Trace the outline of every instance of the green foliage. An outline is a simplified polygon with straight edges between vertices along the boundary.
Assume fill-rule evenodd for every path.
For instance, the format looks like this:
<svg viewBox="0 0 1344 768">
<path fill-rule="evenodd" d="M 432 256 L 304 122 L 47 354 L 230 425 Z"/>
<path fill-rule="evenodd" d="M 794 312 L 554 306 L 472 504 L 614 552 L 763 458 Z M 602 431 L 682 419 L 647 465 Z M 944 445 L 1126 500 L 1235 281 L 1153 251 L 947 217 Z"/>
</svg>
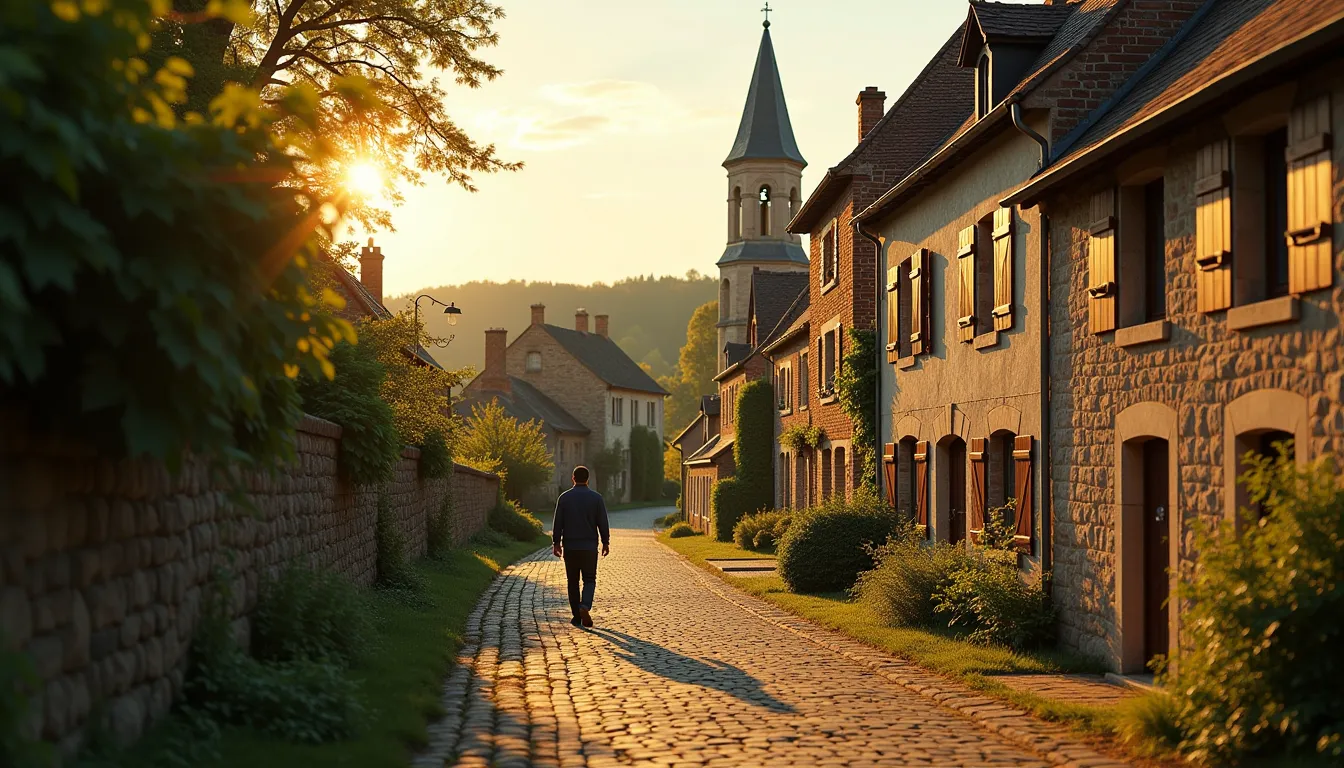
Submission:
<svg viewBox="0 0 1344 768">
<path fill-rule="evenodd" d="M 1130 750 L 1147 757 L 1162 755 L 1174 751 L 1181 741 L 1181 732 L 1177 724 L 1179 707 L 1175 697 L 1165 691 L 1157 691 L 1143 695 L 1132 697 L 1117 705 L 1116 729 L 1120 738 Z"/>
<path fill-rule="evenodd" d="M 854 594 L 880 623 L 887 626 L 920 627 L 933 625 L 934 620 L 934 596 L 949 579 L 951 574 L 969 563 L 971 556 L 965 548 L 942 542 L 926 543 L 922 534 L 906 521 L 886 543 L 871 549 L 875 567 L 861 574 L 853 590 Z"/>
<path fill-rule="evenodd" d="M 699 535 L 699 533 L 695 530 L 686 522 L 677 522 L 667 529 L 667 535 L 672 538 L 680 538 Z"/>
<path fill-rule="evenodd" d="M 432 341 L 421 327 L 416 327 L 412 312 L 407 311 L 389 318 L 363 319 L 356 325 L 361 346 L 365 346 L 384 368 L 386 375 L 380 387 L 380 396 L 392 408 L 393 422 L 403 444 L 426 445 L 436 433 L 444 443 L 444 453 L 446 457 L 448 438 L 455 434 L 460 422 L 452 411 L 449 396 L 450 389 L 463 383 L 470 371 L 451 371 L 427 364 L 415 352 Z"/>
<path fill-rule="evenodd" d="M 530 541 L 543 533 L 544 528 L 541 522 L 534 516 L 514 502 L 507 499 L 501 499 L 491 512 L 489 518 L 489 524 L 493 528 L 507 534 L 519 541 Z"/>
<path fill-rule="evenodd" d="M 605 495 L 609 495 L 613 493 L 616 481 L 624 466 L 624 443 L 617 438 L 612 444 L 600 450 L 593 456 L 589 467 L 596 476 L 596 483 Z"/>
<path fill-rule="evenodd" d="M 786 510 L 773 510 L 760 512 L 743 517 L 734 527 L 733 540 L 736 545 L 745 549 L 768 552 L 773 550 L 792 522 L 792 513 Z"/>
<path fill-rule="evenodd" d="M 0 765 L 16 768 L 47 768 L 55 764 L 51 746 L 41 742 L 29 727 L 32 711 L 30 695 L 39 682 L 30 660 L 24 653 L 8 650 L 8 644 L 0 633 Z"/>
<path fill-rule="evenodd" d="M 734 530 L 739 520 L 758 509 L 749 508 L 742 485 L 737 478 L 728 478 L 714 483 L 711 493 L 711 531 L 718 541 L 727 542 L 732 541 Z"/>
<path fill-rule="evenodd" d="M 361 485 L 377 485 L 391 480 L 402 452 L 403 444 L 394 426 L 392 408 L 381 398 L 380 391 L 386 372 L 367 346 L 342 343 L 331 350 L 331 360 L 336 367 L 334 379 L 304 375 L 298 383 L 305 411 L 313 415 L 334 422 L 342 427 L 339 462 L 340 471 L 353 483 Z"/>
<path fill-rule="evenodd" d="M 777 545 L 779 573 L 790 590 L 796 592 L 822 592 L 848 590 L 853 586 L 859 574 L 874 567 L 872 544 L 886 541 L 899 527 L 897 515 L 876 494 L 864 488 L 857 488 L 851 501 L 835 496 L 814 508 L 794 514 L 791 524 Z"/>
<path fill-rule="evenodd" d="M 655 525 L 661 527 L 668 527 L 682 521 L 683 516 L 681 512 L 677 511 L 655 519 Z"/>
<path fill-rule="evenodd" d="M 420 461 L 420 474 L 422 478 L 433 479 L 440 479 L 450 477 L 453 471 L 453 460 L 442 432 L 433 432 L 428 434 L 419 446 L 421 452 Z"/>
<path fill-rule="evenodd" d="M 975 643 L 1005 645 L 1016 650 L 1043 645 L 1053 641 L 1055 611 L 1042 584 L 1028 584 L 1023 582 L 1015 565 L 990 558 L 973 558 L 952 571 L 947 579 L 934 593 L 935 613 L 949 614 L 949 627 L 966 632 L 968 640 Z"/>
<path fill-rule="evenodd" d="M 328 313 L 340 299 L 309 290 L 308 265 L 346 204 L 309 184 L 299 167 L 329 160 L 332 147 L 316 130 L 316 113 L 299 88 L 278 88 L 266 104 L 241 89 L 228 89 L 210 104 L 210 114 L 179 121 L 172 108 L 184 100 L 191 67 L 179 58 L 164 59 L 162 70 L 150 73 L 142 58 L 162 7 L 146 0 L 113 0 L 103 3 L 6 2 L 0 5 L 0 156 L 5 178 L 0 197 L 0 386 L 41 429 L 88 438 L 106 452 L 160 457 L 175 465 L 188 448 L 196 457 L 263 464 L 292 454 L 293 429 L 302 415 L 291 378 L 301 371 L 331 375 L 326 352 L 339 339 L 353 339 L 353 328 Z M 329 97 L 353 121 L 369 112 L 367 100 L 343 81 L 333 82 Z"/>
<path fill-rule="evenodd" d="M 986 509 L 983 532 L 979 538 L 978 545 L 986 550 L 1017 551 L 1014 544 L 1015 526 L 1013 522 L 1013 516 L 1016 504 L 1015 500 L 1010 498 L 1002 506 Z"/>
<path fill-rule="evenodd" d="M 859 469 L 859 484 L 876 491 L 876 402 L 878 379 L 876 360 L 876 331 L 851 327 L 848 331 L 849 344 L 836 377 L 835 385 L 840 407 L 852 424 L 852 439 L 853 462 Z"/>
<path fill-rule="evenodd" d="M 1212 530 L 1197 530 L 1194 549 L 1200 554 L 1193 578 L 1180 579 L 1178 598 L 1189 605 L 1183 616 L 1183 648 L 1164 686 L 1178 693 L 1176 721 L 1183 734 L 1181 747 L 1193 760 L 1228 765 L 1254 755 L 1316 756 L 1338 763 L 1344 756 L 1344 712 L 1339 705 L 1339 692 L 1344 689 L 1344 658 L 1337 652 L 1344 640 L 1344 486 L 1340 485 L 1332 460 L 1325 457 L 1300 470 L 1290 454 L 1271 458 L 1248 454 L 1244 460 L 1249 468 L 1241 478 L 1253 503 L 1266 509 L 1263 519 L 1253 510 L 1243 510 L 1240 534 L 1226 521 Z"/>
<path fill-rule="evenodd" d="M 264 583 L 252 620 L 251 651 L 256 658 L 264 662 L 291 662 L 301 660 L 335 664 L 344 667 L 350 667 L 368 650 L 373 629 L 364 595 L 353 583 L 338 574 L 291 564 L 282 570 L 277 577 Z"/>
<path fill-rule="evenodd" d="M 663 476 L 666 481 L 670 482 L 674 482 L 680 485 L 681 479 L 681 454 L 677 447 L 669 444 L 665 448 L 663 455 Z"/>
<path fill-rule="evenodd" d="M 441 503 L 439 509 L 429 515 L 427 521 L 427 554 L 436 559 L 440 558 L 453 548 L 453 524 L 455 513 L 455 505 L 452 493 L 452 483 L 447 483 L 447 490 Z"/>
<path fill-rule="evenodd" d="M 717 391 L 712 377 L 718 373 L 717 366 L 718 358 L 717 341 L 718 301 L 710 301 L 695 308 L 685 329 L 685 342 L 680 350 L 676 372 L 660 379 L 660 383 L 671 395 L 665 400 L 664 417 L 664 435 L 676 435 L 695 419 L 699 409 L 701 396 Z M 711 281 L 706 287 L 712 296 L 716 281 Z"/>
<path fill-rule="evenodd" d="M 509 498 L 523 498 L 549 480 L 554 472 L 554 463 L 547 449 L 541 425 L 534 421 L 522 423 L 508 414 L 497 401 L 475 404 L 456 448 L 456 455 L 466 460 L 479 462 L 478 466 L 496 466 L 502 473 L 504 493 Z"/>
<path fill-rule="evenodd" d="M 631 501 L 652 501 L 661 498 L 663 490 L 663 447 L 656 432 L 646 426 L 636 426 L 631 429 L 630 439 L 631 487 Z"/>
<path fill-rule="evenodd" d="M 806 448 L 816 449 L 825 438 L 824 431 L 819 427 L 811 425 L 804 425 L 795 423 L 781 430 L 779 440 L 780 444 L 794 452 L 798 452 Z"/>
<path fill-rule="evenodd" d="M 379 493 L 377 503 L 377 516 L 375 533 L 376 543 L 376 584 L 382 588 L 404 591 L 415 595 L 421 591 L 424 585 L 411 565 L 407 554 L 405 537 L 398 525 L 391 507 L 390 499 L 386 493 Z"/>
<path fill-rule="evenodd" d="M 740 488 L 742 514 L 769 508 L 773 502 L 774 480 L 774 460 L 773 433 L 776 408 L 772 387 L 767 380 L 756 380 L 743 385 L 738 393 L 734 414 L 736 437 L 734 444 L 735 476 Z"/>
<path fill-rule="evenodd" d="M 672 500 L 679 499 L 681 494 L 681 483 L 677 480 L 664 480 L 662 483 L 662 491 L 661 498 L 664 500 Z"/>
</svg>

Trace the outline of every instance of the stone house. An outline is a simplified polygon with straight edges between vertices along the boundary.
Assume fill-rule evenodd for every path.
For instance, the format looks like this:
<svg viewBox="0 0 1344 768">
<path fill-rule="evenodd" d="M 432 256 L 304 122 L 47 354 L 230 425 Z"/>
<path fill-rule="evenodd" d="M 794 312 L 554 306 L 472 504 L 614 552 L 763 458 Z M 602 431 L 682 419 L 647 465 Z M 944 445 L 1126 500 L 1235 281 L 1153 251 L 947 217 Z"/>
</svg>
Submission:
<svg viewBox="0 0 1344 768">
<path fill-rule="evenodd" d="M 1326 454 L 1344 455 L 1344 334 L 1344 255 L 1333 226 L 1344 207 L 1344 150 L 1330 141 L 1344 129 L 1344 3 L 1304 0 L 1205 3 L 1113 98 L 1053 144 L 1049 166 L 1004 199 L 1003 205 L 1037 210 L 1049 248 L 1050 344 L 1046 351 L 1052 489 L 1054 588 L 1064 646 L 1098 656 L 1118 673 L 1142 673 L 1153 657 L 1176 648 L 1181 629 L 1181 602 L 1172 598 L 1176 580 L 1189 578 L 1194 564 L 1193 532 L 1197 526 L 1236 517 L 1248 502 L 1237 480 L 1246 451 L 1266 453 L 1288 438 L 1298 463 Z"/>
<path fill-rule="evenodd" d="M 1047 330 L 1043 281 L 1045 222 L 1038 210 L 1000 206 L 1000 199 L 1039 169 L 1048 147 L 1079 123 L 1089 107 L 1099 105 L 1181 26 L 1198 2 L 1087 0 L 1070 4 L 1025 5 L 971 2 L 955 48 L 955 65 L 972 73 L 974 86 L 962 92 L 969 117 L 948 139 L 854 219 L 861 234 L 882 243 L 877 267 L 885 278 L 877 315 L 882 358 L 878 400 L 883 486 L 892 504 L 909 512 L 933 539 L 955 543 L 977 540 L 993 510 L 1003 509 L 1024 569 L 1039 573 L 1050 568 L 1048 505 L 1038 503 L 1047 465 L 1043 352 Z"/>
<path fill-rule="evenodd" d="M 573 329 L 545 323 L 545 305 L 531 305 L 531 325 L 509 344 L 504 330 L 487 331 L 487 368 L 464 387 L 464 399 L 484 397 L 487 392 L 500 393 L 507 384 L 510 403 L 528 396 L 515 383 L 523 383 L 542 398 L 531 398 L 530 406 L 552 414 L 546 421 L 554 432 L 553 457 L 558 467 L 583 462 L 593 470 L 593 485 L 607 493 L 612 504 L 630 500 L 630 437 L 632 428 L 643 426 L 653 431 L 662 445 L 663 402 L 668 393 L 610 338 L 608 315 L 596 315 L 590 332 L 588 311 L 577 309 Z M 595 466 L 604 451 L 618 451 L 620 469 L 611 477 L 601 477 Z M 570 428 L 576 425 L 588 431 L 582 433 Z"/>
<path fill-rule="evenodd" d="M 792 398 L 781 397 L 781 422 L 819 427 L 824 437 L 816 449 L 777 446 L 777 473 L 790 475 L 780 489 L 801 489 L 787 498 L 794 505 L 805 507 L 833 494 L 851 495 L 862 470 L 852 459 L 852 423 L 839 404 L 833 384 L 849 345 L 848 329 L 874 329 L 876 320 L 876 250 L 870 242 L 854 234 L 852 216 L 872 203 L 964 122 L 971 106 L 972 75 L 955 64 L 961 33 L 951 37 L 884 116 L 885 93 L 871 86 L 857 95 L 857 146 L 830 169 L 788 226 L 789 233 L 808 235 L 810 251 L 808 321 L 802 347 L 810 352 L 774 350 L 779 359 L 775 375 L 782 394 L 793 393 Z"/>
</svg>

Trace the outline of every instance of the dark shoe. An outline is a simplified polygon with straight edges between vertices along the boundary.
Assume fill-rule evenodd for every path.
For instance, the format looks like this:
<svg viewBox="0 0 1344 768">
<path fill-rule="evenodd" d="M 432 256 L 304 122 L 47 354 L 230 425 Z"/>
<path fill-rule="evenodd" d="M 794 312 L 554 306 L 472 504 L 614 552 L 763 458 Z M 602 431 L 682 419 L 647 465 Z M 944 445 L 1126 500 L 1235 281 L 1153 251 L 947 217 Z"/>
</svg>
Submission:
<svg viewBox="0 0 1344 768">
<path fill-rule="evenodd" d="M 578 617 L 571 618 L 571 624 L 576 627 L 583 627 L 584 625 L 582 620 Z"/>
<path fill-rule="evenodd" d="M 583 627 L 590 628 L 595 625 L 587 608 L 580 607 L 579 611 Z"/>
</svg>

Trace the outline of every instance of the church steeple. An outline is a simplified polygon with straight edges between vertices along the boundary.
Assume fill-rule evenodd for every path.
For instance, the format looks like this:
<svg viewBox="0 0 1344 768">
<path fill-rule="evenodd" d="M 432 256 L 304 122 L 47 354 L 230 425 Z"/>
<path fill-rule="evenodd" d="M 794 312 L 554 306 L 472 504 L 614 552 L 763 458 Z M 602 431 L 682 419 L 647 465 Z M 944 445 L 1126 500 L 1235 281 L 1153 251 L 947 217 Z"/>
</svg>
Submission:
<svg viewBox="0 0 1344 768">
<path fill-rule="evenodd" d="M 727 166 L 737 161 L 749 159 L 789 160 L 805 167 L 806 163 L 797 146 L 792 129 L 774 53 L 769 27 L 770 21 L 764 21 L 764 29 L 745 105 L 734 144 L 723 164 Z"/>
</svg>

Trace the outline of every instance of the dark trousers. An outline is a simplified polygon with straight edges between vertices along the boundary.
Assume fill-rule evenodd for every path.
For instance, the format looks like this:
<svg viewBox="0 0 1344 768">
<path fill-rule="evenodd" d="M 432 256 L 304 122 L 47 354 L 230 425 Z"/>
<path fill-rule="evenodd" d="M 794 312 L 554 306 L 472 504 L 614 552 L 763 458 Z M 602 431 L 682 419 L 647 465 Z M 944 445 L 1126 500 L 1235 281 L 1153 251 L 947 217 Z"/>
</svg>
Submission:
<svg viewBox="0 0 1344 768">
<path fill-rule="evenodd" d="M 575 617 L 579 617 L 579 606 L 591 610 L 594 598 L 598 556 L 598 552 L 594 550 L 578 550 L 566 548 L 563 553 L 567 577 L 568 597 L 572 612 Z M 582 591 L 580 591 L 580 575 L 583 581 Z"/>
</svg>

